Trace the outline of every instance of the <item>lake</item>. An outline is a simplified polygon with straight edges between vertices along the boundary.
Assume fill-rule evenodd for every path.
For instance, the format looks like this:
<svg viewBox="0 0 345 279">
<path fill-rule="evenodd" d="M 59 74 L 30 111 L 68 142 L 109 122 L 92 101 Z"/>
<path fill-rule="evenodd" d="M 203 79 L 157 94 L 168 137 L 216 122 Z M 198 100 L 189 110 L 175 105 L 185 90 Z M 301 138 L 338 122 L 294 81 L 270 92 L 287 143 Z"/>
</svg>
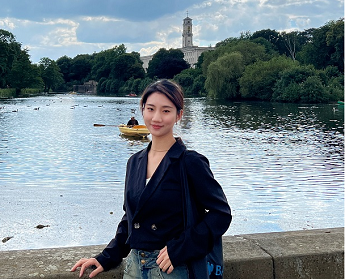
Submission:
<svg viewBox="0 0 345 279">
<path fill-rule="evenodd" d="M 132 115 L 143 123 L 139 107 L 139 98 L 104 97 L 61 94 L 21 99 L 0 100 L 0 239 L 14 237 L 0 244 L 0 250 L 30 249 L 101 244 L 108 243 L 115 234 L 117 225 L 122 216 L 123 191 L 126 160 L 130 155 L 146 147 L 151 139 L 137 140 L 123 137 L 116 126 L 127 122 Z M 175 135 L 181 137 L 189 149 L 194 149 L 208 157 L 213 173 L 222 186 L 233 212 L 233 221 L 226 235 L 301 230 L 344 226 L 344 108 L 335 104 L 308 105 L 253 102 L 228 102 L 202 99 L 186 99 L 184 115 L 181 123 L 175 126 Z M 102 127 L 93 127 L 95 123 L 107 125 Z M 37 224 L 47 226 L 42 229 L 36 229 Z"/>
</svg>

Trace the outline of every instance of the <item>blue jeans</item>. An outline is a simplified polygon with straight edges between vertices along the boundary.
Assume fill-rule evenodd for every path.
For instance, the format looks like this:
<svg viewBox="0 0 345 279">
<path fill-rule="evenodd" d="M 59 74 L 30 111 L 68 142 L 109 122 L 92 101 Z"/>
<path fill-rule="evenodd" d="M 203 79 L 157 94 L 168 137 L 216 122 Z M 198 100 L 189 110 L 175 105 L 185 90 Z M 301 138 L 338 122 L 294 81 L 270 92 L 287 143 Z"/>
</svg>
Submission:
<svg viewBox="0 0 345 279">
<path fill-rule="evenodd" d="M 156 262 L 159 252 L 158 250 L 151 252 L 144 251 L 140 250 L 132 249 L 128 256 L 126 260 L 126 266 L 125 266 L 123 279 L 188 279 L 188 269 L 186 265 L 175 267 L 172 273 L 168 274 L 160 269 Z"/>
</svg>

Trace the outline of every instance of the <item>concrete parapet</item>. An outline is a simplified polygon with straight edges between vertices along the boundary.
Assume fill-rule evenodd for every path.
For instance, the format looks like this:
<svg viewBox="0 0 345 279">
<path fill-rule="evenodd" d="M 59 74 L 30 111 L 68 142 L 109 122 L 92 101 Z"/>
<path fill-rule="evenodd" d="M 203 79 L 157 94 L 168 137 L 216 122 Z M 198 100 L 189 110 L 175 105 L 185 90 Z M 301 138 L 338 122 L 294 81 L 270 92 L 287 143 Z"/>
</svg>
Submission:
<svg viewBox="0 0 345 279">
<path fill-rule="evenodd" d="M 320 279 L 344 279 L 344 228 L 332 228 L 315 230 L 254 234 L 223 237 L 224 263 L 224 279 L 297 279 L 301 278 Z M 91 246 L 32 250 L 6 251 L 0 252 L 0 278 L 12 279 L 35 278 L 61 278 L 65 279 L 78 278 L 78 272 L 73 273 L 69 271 L 76 261 L 83 257 L 91 257 L 97 254 L 103 249 L 104 245 Z M 121 266 L 108 272 L 101 273 L 96 278 L 102 279 L 115 278 L 123 278 L 123 264 Z"/>
<path fill-rule="evenodd" d="M 229 238 L 225 236 L 223 245 L 225 265 L 224 278 L 253 279 L 257 278 L 268 279 L 336 279 L 344 279 L 344 228 L 333 228 L 329 229 L 308 230 L 272 233 L 252 234 L 242 235 Z"/>
</svg>

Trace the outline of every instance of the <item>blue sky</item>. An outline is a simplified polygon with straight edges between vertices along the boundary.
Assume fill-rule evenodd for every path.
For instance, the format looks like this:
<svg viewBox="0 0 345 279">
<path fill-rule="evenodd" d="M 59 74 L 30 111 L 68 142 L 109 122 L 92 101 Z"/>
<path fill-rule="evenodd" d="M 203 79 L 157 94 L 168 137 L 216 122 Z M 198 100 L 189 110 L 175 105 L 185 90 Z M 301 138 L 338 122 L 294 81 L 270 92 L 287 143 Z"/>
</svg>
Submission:
<svg viewBox="0 0 345 279">
<path fill-rule="evenodd" d="M 129 52 L 135 51 L 143 55 L 154 54 L 159 48 L 177 48 L 182 46 L 182 22 L 188 10 L 189 17 L 193 19 L 193 44 L 200 46 L 213 46 L 218 42 L 230 37 L 238 37 L 243 32 L 249 31 L 253 32 L 264 29 L 274 29 L 278 31 L 304 30 L 310 28 L 317 28 L 332 20 L 336 20 L 344 17 L 344 0 L 210 0 L 206 1 L 198 0 L 152 0 L 148 1 L 140 0 L 9 0 L 0 0 L 0 29 L 8 30 L 16 36 L 16 40 L 29 50 L 31 60 L 35 63 L 43 57 L 48 57 L 55 60 L 64 55 L 72 58 L 79 54 L 90 54 L 114 47 L 123 43 Z"/>
</svg>

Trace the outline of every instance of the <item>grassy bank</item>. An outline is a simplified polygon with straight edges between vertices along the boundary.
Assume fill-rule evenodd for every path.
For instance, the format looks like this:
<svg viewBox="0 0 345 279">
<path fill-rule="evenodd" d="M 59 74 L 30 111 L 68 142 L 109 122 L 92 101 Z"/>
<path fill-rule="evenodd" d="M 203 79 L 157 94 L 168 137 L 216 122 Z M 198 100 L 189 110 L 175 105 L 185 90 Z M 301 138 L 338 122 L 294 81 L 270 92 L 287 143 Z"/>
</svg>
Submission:
<svg viewBox="0 0 345 279">
<path fill-rule="evenodd" d="M 7 88 L 5 89 L 0 89 L 0 99 L 5 99 L 19 97 L 29 97 L 42 95 L 43 93 L 42 89 L 34 88 L 22 89 L 18 97 L 16 94 L 16 90 L 13 88 Z"/>
</svg>

